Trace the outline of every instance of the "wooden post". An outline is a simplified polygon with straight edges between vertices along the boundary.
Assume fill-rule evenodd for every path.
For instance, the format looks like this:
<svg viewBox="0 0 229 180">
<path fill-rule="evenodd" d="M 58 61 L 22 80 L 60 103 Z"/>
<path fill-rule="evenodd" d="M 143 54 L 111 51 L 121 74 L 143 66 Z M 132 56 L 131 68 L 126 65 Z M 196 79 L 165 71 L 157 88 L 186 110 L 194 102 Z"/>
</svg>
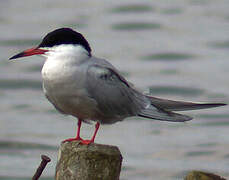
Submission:
<svg viewBox="0 0 229 180">
<path fill-rule="evenodd" d="M 121 169 L 122 157 L 118 147 L 114 146 L 98 144 L 83 145 L 78 142 L 80 141 L 73 141 L 71 142 L 66 142 L 61 144 L 59 151 L 58 160 L 56 168 L 56 172 L 55 179 L 58 180 L 118 180 L 120 173 Z"/>
<path fill-rule="evenodd" d="M 226 180 L 225 178 L 221 177 L 218 175 L 212 173 L 200 171 L 191 171 L 191 173 L 190 171 L 184 179 L 185 180 Z"/>
</svg>

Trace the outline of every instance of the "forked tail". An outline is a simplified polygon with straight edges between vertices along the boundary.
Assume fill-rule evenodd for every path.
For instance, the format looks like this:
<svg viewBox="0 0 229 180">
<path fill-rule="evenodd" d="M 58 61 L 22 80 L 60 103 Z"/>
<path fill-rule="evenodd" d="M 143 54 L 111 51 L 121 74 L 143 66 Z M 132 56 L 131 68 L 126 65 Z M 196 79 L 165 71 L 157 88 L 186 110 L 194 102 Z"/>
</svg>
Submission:
<svg viewBox="0 0 229 180">
<path fill-rule="evenodd" d="M 170 111 L 178 111 L 193 110 L 209 108 L 217 107 L 227 105 L 223 103 L 202 103 L 204 104 L 198 103 L 185 102 L 179 101 L 175 101 L 157 98 L 149 96 L 147 96 L 150 100 L 151 101 L 151 105 L 145 109 L 141 111 L 138 115 L 142 117 L 154 119 L 163 121 L 180 122 L 188 121 L 192 119 L 192 117 L 176 113 Z"/>
</svg>

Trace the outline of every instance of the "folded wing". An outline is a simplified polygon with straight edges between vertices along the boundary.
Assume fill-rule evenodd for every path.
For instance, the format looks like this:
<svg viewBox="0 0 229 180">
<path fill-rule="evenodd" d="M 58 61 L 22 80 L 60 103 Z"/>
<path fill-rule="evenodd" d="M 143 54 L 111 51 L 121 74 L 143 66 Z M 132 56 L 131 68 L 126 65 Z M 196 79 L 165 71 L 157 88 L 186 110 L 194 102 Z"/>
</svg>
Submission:
<svg viewBox="0 0 229 180">
<path fill-rule="evenodd" d="M 152 119 L 164 121 L 181 122 L 187 121 L 193 119 L 188 116 L 175 113 L 163 108 L 159 106 L 159 102 L 158 100 L 155 106 L 150 98 L 146 96 L 132 88 L 129 84 L 116 70 L 109 66 L 107 67 L 103 65 L 92 65 L 88 68 L 87 75 L 87 89 L 90 96 L 97 102 L 99 111 L 107 117 L 113 117 L 119 118 L 119 117 L 123 118 L 133 116 L 139 116 Z M 109 122 L 109 118 L 104 123 L 112 123 L 114 120 L 111 122 Z M 165 102 L 162 106 L 167 107 Z"/>
<path fill-rule="evenodd" d="M 194 103 L 190 102 L 176 101 L 164 99 L 156 98 L 157 97 L 146 96 L 151 100 L 151 104 L 159 108 L 164 109 L 170 111 L 179 111 L 194 110 L 210 108 L 212 108 L 227 105 L 223 103 Z"/>
</svg>

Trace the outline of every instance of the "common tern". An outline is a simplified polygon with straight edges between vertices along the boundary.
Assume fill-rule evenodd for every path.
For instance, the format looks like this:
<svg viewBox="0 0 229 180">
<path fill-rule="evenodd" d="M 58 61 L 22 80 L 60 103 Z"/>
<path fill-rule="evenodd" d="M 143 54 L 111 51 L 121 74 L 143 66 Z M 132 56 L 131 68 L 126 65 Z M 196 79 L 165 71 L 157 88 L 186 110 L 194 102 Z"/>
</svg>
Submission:
<svg viewBox="0 0 229 180">
<path fill-rule="evenodd" d="M 127 81 L 113 65 L 104 59 L 98 58 L 92 55 L 91 48 L 87 40 L 80 33 L 68 28 L 60 28 L 48 33 L 37 47 L 26 50 L 10 58 L 10 60 L 27 56 L 40 55 L 47 57 L 42 69 L 43 87 L 44 94 L 59 112 L 67 115 L 71 115 L 78 118 L 78 126 L 77 133 L 75 138 L 66 139 L 65 141 L 79 140 L 83 144 L 89 144 L 94 142 L 100 124 L 110 124 L 123 120 L 128 117 L 137 116 L 163 121 L 180 122 L 189 121 L 193 117 L 172 112 L 173 111 L 179 111 L 201 109 L 227 105 L 223 103 L 196 103 L 175 101 L 157 98 L 143 94 L 134 88 L 132 84 Z M 81 122 L 90 122 L 91 120 L 96 122 L 94 134 L 90 140 L 83 140 L 80 135 Z"/>
</svg>

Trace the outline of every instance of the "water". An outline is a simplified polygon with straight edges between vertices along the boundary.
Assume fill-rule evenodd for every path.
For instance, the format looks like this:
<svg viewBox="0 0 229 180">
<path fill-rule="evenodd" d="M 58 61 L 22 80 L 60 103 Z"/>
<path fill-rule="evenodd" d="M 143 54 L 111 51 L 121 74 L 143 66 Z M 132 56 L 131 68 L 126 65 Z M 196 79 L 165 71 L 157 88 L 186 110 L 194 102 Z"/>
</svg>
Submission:
<svg viewBox="0 0 229 180">
<path fill-rule="evenodd" d="M 96 56 L 106 58 L 122 71 L 124 76 L 141 90 L 156 96 L 170 99 L 208 102 L 222 102 L 229 103 L 229 84 L 227 78 L 229 74 L 228 68 L 229 64 L 229 41 L 228 37 L 229 25 L 228 1 L 197 0 L 149 1 L 84 1 L 31 1 L 27 0 L 15 1 L 1 1 L 0 10 L 0 96 L 1 100 L 0 107 L 0 180 L 18 179 L 22 180 L 31 178 L 40 162 L 40 155 L 45 154 L 51 157 L 52 161 L 42 175 L 47 179 L 52 179 L 54 174 L 58 147 L 62 140 L 75 135 L 76 119 L 58 114 L 42 93 L 40 72 L 44 60 L 39 57 L 29 57 L 9 62 L 8 58 L 18 52 L 36 45 L 46 33 L 59 27 L 71 27 L 83 33 L 90 43 Z M 121 180 L 132 179 L 160 179 L 164 180 L 181 179 L 189 170 L 206 170 L 229 178 L 229 154 L 227 150 L 229 146 L 229 139 L 228 135 L 229 121 L 228 107 L 220 107 L 220 108 L 187 112 L 186 114 L 194 116 L 195 120 L 185 123 L 170 123 L 134 118 L 109 126 L 102 126 L 95 142 L 118 145 L 124 157 L 121 175 Z M 82 125 L 82 136 L 88 138 L 92 135 L 93 125 Z"/>
</svg>

